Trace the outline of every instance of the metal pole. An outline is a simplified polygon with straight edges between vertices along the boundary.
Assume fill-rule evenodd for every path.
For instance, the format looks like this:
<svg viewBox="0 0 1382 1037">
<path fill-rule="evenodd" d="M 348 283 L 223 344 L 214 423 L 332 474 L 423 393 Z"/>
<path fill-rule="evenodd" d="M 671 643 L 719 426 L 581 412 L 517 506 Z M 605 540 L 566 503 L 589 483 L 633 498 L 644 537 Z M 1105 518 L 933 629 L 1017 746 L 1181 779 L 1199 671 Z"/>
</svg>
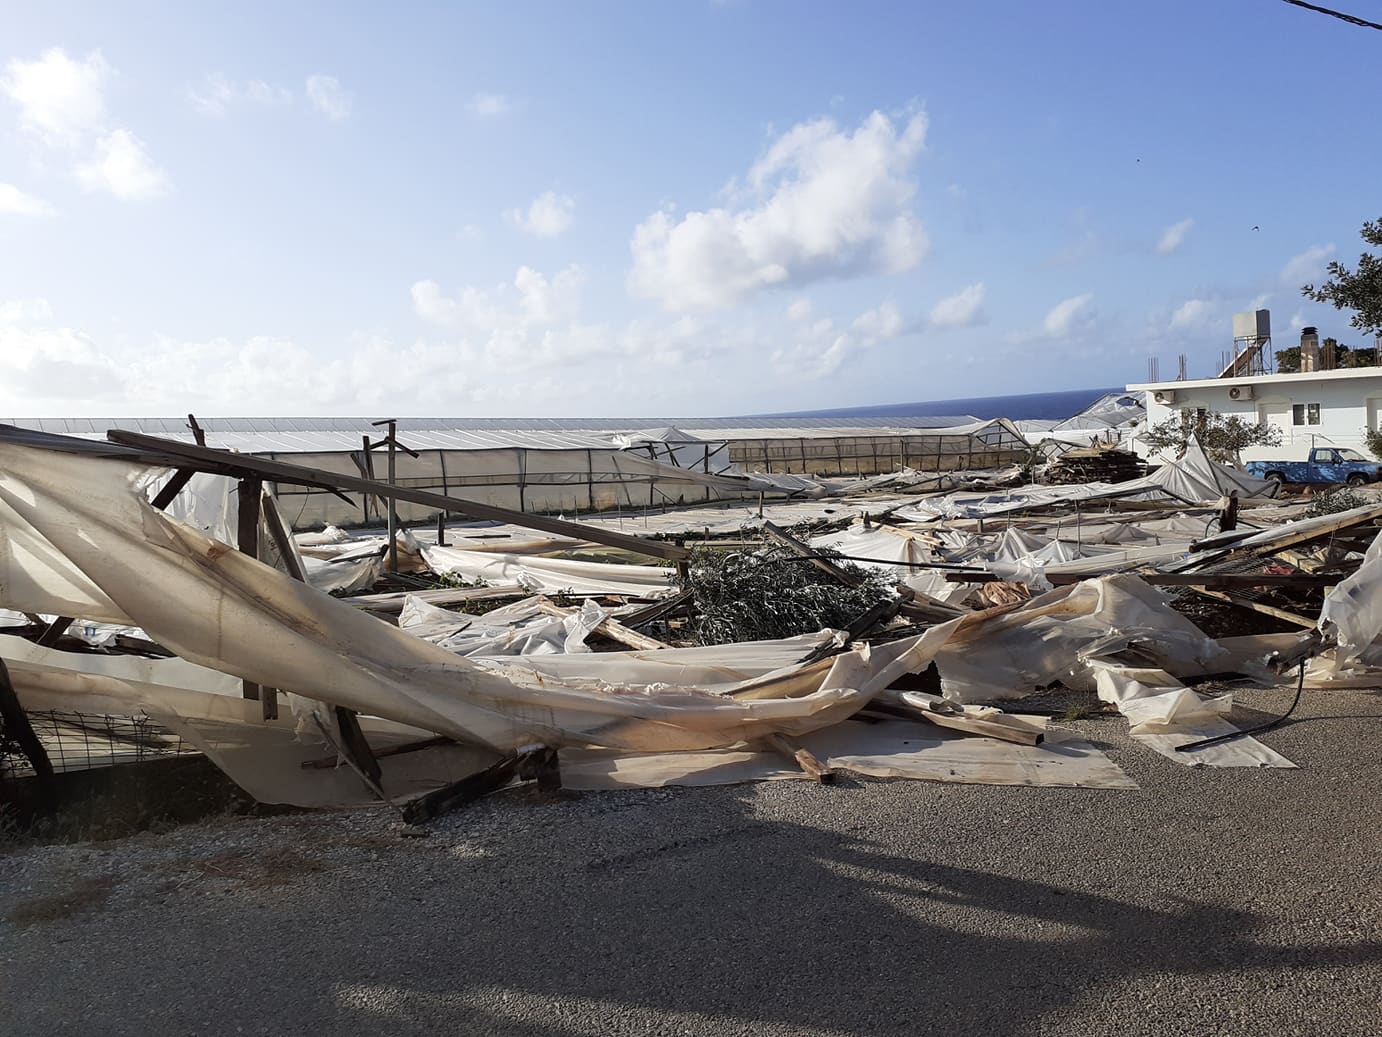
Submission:
<svg viewBox="0 0 1382 1037">
<path fill-rule="evenodd" d="M 388 533 L 390 566 L 395 575 L 398 571 L 397 540 L 397 520 L 395 499 L 391 494 L 388 503 Z M 388 440 L 388 472 L 387 481 L 391 488 L 396 485 L 396 421 L 390 420 L 388 424 L 389 431 Z"/>
</svg>

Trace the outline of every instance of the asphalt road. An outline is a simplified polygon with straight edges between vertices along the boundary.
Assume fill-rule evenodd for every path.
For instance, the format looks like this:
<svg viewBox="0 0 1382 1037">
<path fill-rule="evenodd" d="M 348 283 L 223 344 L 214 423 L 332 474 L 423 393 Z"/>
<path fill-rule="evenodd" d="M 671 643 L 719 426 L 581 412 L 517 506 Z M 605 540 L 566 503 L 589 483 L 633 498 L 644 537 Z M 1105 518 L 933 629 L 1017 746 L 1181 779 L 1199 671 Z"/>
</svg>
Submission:
<svg viewBox="0 0 1382 1037">
<path fill-rule="evenodd" d="M 404 838 L 382 813 L 221 820 L 109 843 L 29 848 L 0 855 L 0 1030 L 7 1034 L 505 1034 L 860 1034 L 1375 1035 L 1382 1032 L 1382 692 L 1310 693 L 1297 721 L 1264 737 L 1303 768 L 1297 771 L 1207 771 L 1178 766 L 1127 740 L 1118 717 L 1072 725 L 1102 744 L 1142 787 L 1140 791 L 1063 790 L 861 781 L 830 788 L 791 782 L 700 790 L 593 793 L 558 802 L 511 792 L 436 823 L 429 838 Z M 1272 712 L 1286 705 L 1282 692 L 1246 691 L 1242 701 Z"/>
</svg>

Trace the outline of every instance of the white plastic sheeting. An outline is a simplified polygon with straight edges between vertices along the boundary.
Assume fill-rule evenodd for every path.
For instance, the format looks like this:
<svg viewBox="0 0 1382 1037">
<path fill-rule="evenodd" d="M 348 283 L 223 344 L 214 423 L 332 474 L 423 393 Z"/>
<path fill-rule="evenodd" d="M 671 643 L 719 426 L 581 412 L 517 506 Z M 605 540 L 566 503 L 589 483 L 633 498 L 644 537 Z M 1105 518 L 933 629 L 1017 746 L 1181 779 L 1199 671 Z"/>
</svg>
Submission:
<svg viewBox="0 0 1382 1037">
<path fill-rule="evenodd" d="M 1368 549 L 1359 568 L 1352 574 L 1333 588 L 1326 597 L 1321 611 L 1319 626 L 1322 631 L 1335 633 L 1337 640 L 1333 669 L 1338 672 L 1354 665 L 1382 666 L 1382 534 L 1380 532 Z"/>
<path fill-rule="evenodd" d="M 1294 769 L 1294 763 L 1249 735 L 1182 753 L 1177 748 L 1202 740 L 1235 733 L 1238 729 L 1226 721 L 1232 705 L 1231 695 L 1203 696 L 1185 687 L 1163 670 L 1124 667 L 1097 661 L 1092 662 L 1100 698 L 1115 705 L 1129 721 L 1130 736 L 1179 764 L 1220 768 L 1262 767 Z"/>
<path fill-rule="evenodd" d="M 495 655 L 589 654 L 590 649 L 585 639 L 612 613 L 588 599 L 576 613 L 563 617 L 554 617 L 539 608 L 534 598 L 491 611 L 480 617 L 451 612 L 427 603 L 414 595 L 407 595 L 399 616 L 399 629 L 461 656 Z"/>
<path fill-rule="evenodd" d="M 112 622 L 127 618 L 186 660 L 260 683 L 491 748 L 511 748 L 537 741 L 644 749 L 716 747 L 770 732 L 801 733 L 845 718 L 867 701 L 878 678 L 858 651 L 839 656 L 828 668 L 768 683 L 754 699 L 731 700 L 689 686 L 632 692 L 617 686 L 598 692 L 494 673 L 366 615 L 158 513 L 143 498 L 144 469 L 120 462 L 9 445 L 0 448 L 0 500 L 8 533 L 18 532 L 43 551 L 10 567 L 24 570 L 35 601 L 25 611 L 55 612 L 53 596 L 39 593 L 55 570 L 69 577 L 62 589 L 84 583 Z"/>
<path fill-rule="evenodd" d="M 1138 483 L 1150 489 L 1159 488 L 1181 499 L 1198 502 L 1211 502 L 1233 493 L 1242 499 L 1275 497 L 1278 487 L 1274 482 L 1252 476 L 1241 470 L 1214 462 L 1210 459 L 1197 439 L 1191 439 L 1181 459 L 1162 466 Z"/>
<path fill-rule="evenodd" d="M 652 597 L 664 596 L 673 592 L 676 575 L 676 569 L 659 566 L 643 566 L 469 551 L 456 548 L 422 544 L 419 549 L 429 568 L 435 573 L 459 576 L 467 581 L 500 584 L 516 583 L 534 593 L 619 594 Z"/>
</svg>

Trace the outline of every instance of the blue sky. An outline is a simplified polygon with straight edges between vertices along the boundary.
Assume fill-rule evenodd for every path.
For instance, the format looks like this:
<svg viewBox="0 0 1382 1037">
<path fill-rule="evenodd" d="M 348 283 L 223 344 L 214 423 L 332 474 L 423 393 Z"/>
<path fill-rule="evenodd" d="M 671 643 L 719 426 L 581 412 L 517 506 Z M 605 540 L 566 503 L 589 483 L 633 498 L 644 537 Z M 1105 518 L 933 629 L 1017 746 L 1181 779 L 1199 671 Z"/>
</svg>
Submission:
<svg viewBox="0 0 1382 1037">
<path fill-rule="evenodd" d="M 289 4 L 0 4 L 0 415 L 175 414 L 714 415 L 1082 388 L 1145 380 L 1150 355 L 1167 375 L 1184 352 L 1192 375 L 1207 376 L 1231 341 L 1231 312 L 1266 304 L 1279 348 L 1306 322 L 1355 343 L 1346 316 L 1298 295 L 1329 258 L 1356 259 L 1360 223 L 1377 216 L 1382 147 L 1373 116 L 1382 35 L 1271 0 L 841 4 L 731 0 L 719 3 Z M 1364 17 L 1375 0 L 1350 0 Z"/>
</svg>

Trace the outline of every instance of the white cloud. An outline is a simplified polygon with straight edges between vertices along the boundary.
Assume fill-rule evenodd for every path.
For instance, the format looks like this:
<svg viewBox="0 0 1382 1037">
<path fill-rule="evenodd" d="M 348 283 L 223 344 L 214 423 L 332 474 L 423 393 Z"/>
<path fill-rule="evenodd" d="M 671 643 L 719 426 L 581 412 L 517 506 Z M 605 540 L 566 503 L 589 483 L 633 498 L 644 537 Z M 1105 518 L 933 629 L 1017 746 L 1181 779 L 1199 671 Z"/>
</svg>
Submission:
<svg viewBox="0 0 1382 1037">
<path fill-rule="evenodd" d="M 1272 293 L 1262 293 L 1252 299 L 1248 304 L 1247 309 L 1253 311 L 1264 308 L 1266 308 L 1272 297 Z"/>
<path fill-rule="evenodd" d="M 773 350 L 771 361 L 780 374 L 808 380 L 817 380 L 834 375 L 854 356 L 860 352 L 896 338 L 904 332 L 905 324 L 895 304 L 886 302 L 859 315 L 846 327 L 841 327 L 829 316 L 814 317 L 810 305 L 800 306 L 806 300 L 797 300 L 787 309 L 793 324 L 784 332 L 791 344 Z"/>
<path fill-rule="evenodd" d="M 542 237 L 558 236 L 569 228 L 573 220 L 575 202 L 572 197 L 548 191 L 540 195 L 531 202 L 527 210 L 513 209 L 505 213 L 505 217 L 516 227 L 526 233 Z"/>
<path fill-rule="evenodd" d="M 1194 218 L 1188 218 L 1166 228 L 1158 242 L 1156 249 L 1157 254 L 1168 255 L 1174 253 L 1181 247 L 1188 235 L 1195 225 Z"/>
<path fill-rule="evenodd" d="M 127 129 L 117 129 L 97 140 L 93 161 L 78 167 L 77 178 L 87 191 L 105 191 L 122 200 L 145 200 L 162 196 L 169 189 L 169 180 L 165 172 L 150 159 L 141 140 Z"/>
<path fill-rule="evenodd" d="M 939 301 L 932 308 L 929 315 L 929 323 L 935 327 L 965 327 L 983 323 L 986 318 L 982 310 L 982 306 L 986 295 L 985 285 L 981 282 L 967 287 L 955 294 Z"/>
<path fill-rule="evenodd" d="M 40 322 L 48 320 L 53 316 L 51 306 L 45 298 L 7 300 L 0 303 L 0 325 Z"/>
<path fill-rule="evenodd" d="M 1170 329 L 1175 330 L 1185 330 L 1205 324 L 1211 317 L 1214 309 L 1213 304 L 1208 301 L 1199 299 L 1191 299 L 1183 303 L 1173 314 L 1170 321 Z"/>
<path fill-rule="evenodd" d="M 23 192 L 15 186 L 7 183 L 0 183 L 0 215 L 9 215 L 29 217 L 41 217 L 54 215 L 55 211 L 49 204 L 41 199 Z"/>
<path fill-rule="evenodd" d="M 112 71 L 99 51 L 93 51 L 81 60 L 72 59 L 62 48 L 50 48 L 34 61 L 13 60 L 8 63 L 5 77 L 0 80 L 0 90 L 19 106 L 21 128 L 48 146 L 75 147 L 89 134 L 103 126 L 106 112 L 103 91 Z"/>
<path fill-rule="evenodd" d="M 678 220 L 668 211 L 656 212 L 636 227 L 631 242 L 633 264 L 629 277 L 630 291 L 674 310 L 728 306 L 768 288 L 799 285 L 821 280 L 912 269 L 929 249 L 926 234 L 909 206 L 917 188 L 910 169 L 924 144 L 927 124 L 924 114 L 913 114 L 899 130 L 887 116 L 875 111 L 852 132 L 842 130 L 829 117 L 798 125 L 777 139 L 750 169 L 743 193 L 732 183 L 726 194 L 745 197 L 742 206 L 689 212 Z"/>
<path fill-rule="evenodd" d="M 105 191 L 122 200 L 141 200 L 164 195 L 170 184 L 167 174 L 149 157 L 144 144 L 132 131 L 108 122 L 103 88 L 115 73 L 98 50 L 77 61 L 60 48 L 51 48 L 34 61 L 10 61 L 0 89 L 19 106 L 21 128 L 43 147 L 63 151 L 65 161 L 72 160 L 74 177 L 87 191 Z"/>
<path fill-rule="evenodd" d="M 840 392 L 865 393 L 863 355 L 905 335 L 907 329 L 896 306 L 887 303 L 840 321 L 796 309 L 802 320 L 789 322 L 782 314 L 734 315 L 713 323 L 701 315 L 656 316 L 617 323 L 583 320 L 580 311 L 580 270 L 571 267 L 551 275 L 521 267 L 506 284 L 447 293 L 434 282 L 421 281 L 413 287 L 414 306 L 430 318 L 420 334 L 406 341 L 370 333 L 324 343 L 308 343 L 270 334 L 240 340 L 211 335 L 189 339 L 126 330 L 119 333 L 63 325 L 41 299 L 0 304 L 0 412 L 14 415 L 196 413 L 297 415 L 386 412 L 401 405 L 403 414 L 609 414 L 683 413 L 688 400 L 712 401 L 730 414 L 766 409 L 771 397 L 764 393 L 813 393 L 824 407 Z"/>
<path fill-rule="evenodd" d="M 425 321 L 440 326 L 463 331 L 485 333 L 513 333 L 570 319 L 578 315 L 580 308 L 580 293 L 586 278 L 583 270 L 574 264 L 549 277 L 525 265 L 518 268 L 511 283 L 490 289 L 467 285 L 456 297 L 446 297 L 437 281 L 426 280 L 415 283 L 411 290 L 415 313 Z"/>
<path fill-rule="evenodd" d="M 309 100 L 316 109 L 333 121 L 342 122 L 350 116 L 353 102 L 353 95 L 343 88 L 339 80 L 332 76 L 318 74 L 307 77 L 305 89 Z"/>
<path fill-rule="evenodd" d="M 293 95 L 292 91 L 272 85 L 262 80 L 232 81 L 218 74 L 208 76 L 202 86 L 187 91 L 188 100 L 200 114 L 215 117 L 222 117 L 233 107 L 243 105 L 276 106 L 292 103 Z"/>
<path fill-rule="evenodd" d="M 1055 338 L 1067 337 L 1079 328 L 1080 324 L 1087 323 L 1091 316 L 1089 308 L 1094 296 L 1091 292 L 1064 300 L 1059 303 L 1048 312 L 1043 321 L 1043 329 L 1046 335 Z"/>
<path fill-rule="evenodd" d="M 505 96 L 500 94 L 487 92 L 480 92 L 475 94 L 467 105 L 467 109 L 474 115 L 483 118 L 496 118 L 504 115 L 512 110 L 512 102 Z"/>
<path fill-rule="evenodd" d="M 1314 245 L 1289 260 L 1282 269 L 1280 277 L 1282 282 L 1297 287 L 1305 283 L 1317 281 L 1325 270 L 1326 261 L 1335 251 L 1336 245 L 1331 243 L 1327 245 Z"/>
</svg>

